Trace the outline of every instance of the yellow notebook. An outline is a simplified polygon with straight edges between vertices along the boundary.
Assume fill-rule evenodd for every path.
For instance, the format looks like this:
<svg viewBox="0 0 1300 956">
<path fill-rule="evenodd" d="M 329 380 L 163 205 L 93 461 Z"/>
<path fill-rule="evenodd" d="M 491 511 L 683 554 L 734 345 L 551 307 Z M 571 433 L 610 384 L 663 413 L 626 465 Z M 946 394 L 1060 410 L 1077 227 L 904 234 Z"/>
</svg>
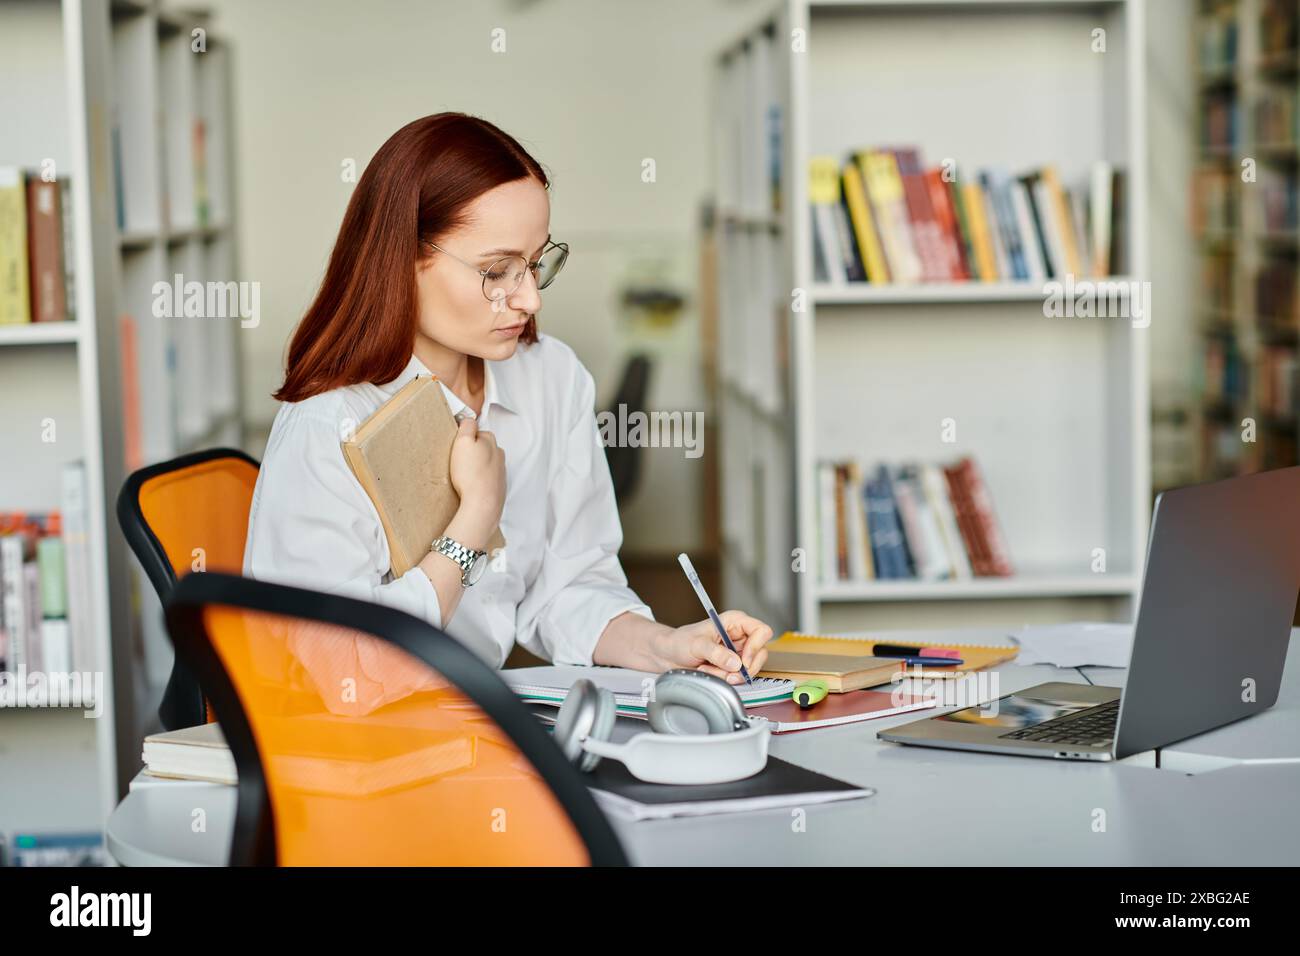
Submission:
<svg viewBox="0 0 1300 956">
<path fill-rule="evenodd" d="M 770 653 L 785 652 L 813 654 L 861 656 L 872 655 L 876 643 L 898 643 L 898 638 L 878 642 L 869 638 L 849 638 L 809 635 L 786 631 L 780 638 L 769 645 Z M 924 646 L 949 648 L 959 652 L 964 663 L 955 668 L 924 668 L 919 676 L 930 678 L 951 678 L 967 672 L 988 668 L 1015 659 L 1019 648 L 1010 645 L 1002 646 L 925 642 Z M 913 667 L 908 673 L 912 676 L 917 676 Z"/>
<path fill-rule="evenodd" d="M 392 575 L 397 579 L 422 560 L 435 540 L 441 536 L 459 508 L 460 499 L 449 477 L 451 446 L 459 427 L 435 378 L 420 375 L 399 390 L 363 423 L 352 440 L 343 442 L 343 451 L 349 466 L 377 509 L 389 547 Z M 506 545 L 498 527 L 486 545 L 489 553 Z"/>
</svg>

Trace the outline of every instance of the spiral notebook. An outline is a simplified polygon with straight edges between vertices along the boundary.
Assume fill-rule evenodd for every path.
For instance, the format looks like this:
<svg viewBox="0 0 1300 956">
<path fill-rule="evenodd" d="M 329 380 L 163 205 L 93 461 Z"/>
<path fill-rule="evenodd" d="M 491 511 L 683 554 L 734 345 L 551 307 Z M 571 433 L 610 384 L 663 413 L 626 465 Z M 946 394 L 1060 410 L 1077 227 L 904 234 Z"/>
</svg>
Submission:
<svg viewBox="0 0 1300 956">
<path fill-rule="evenodd" d="M 911 643 L 896 635 L 878 641 L 868 637 L 820 635 L 811 635 L 794 632 L 786 632 L 768 646 L 774 651 L 858 656 L 872 655 L 877 644 Z M 918 673 L 915 666 L 908 668 L 908 677 L 941 678 L 955 678 L 962 674 L 995 666 L 1014 659 L 1019 651 L 1015 645 L 988 645 L 927 641 L 918 636 L 915 642 L 928 647 L 942 647 L 958 651 L 964 663 L 956 667 L 942 667 L 924 668 Z"/>
<path fill-rule="evenodd" d="M 597 666 L 539 666 L 503 670 L 499 674 L 523 702 L 560 706 L 567 697 L 570 689 L 577 680 L 586 679 L 611 691 L 615 695 L 619 715 L 645 718 L 646 703 L 657 674 L 622 668 Z M 734 685 L 746 707 L 757 707 L 791 699 L 794 685 L 790 680 L 755 678 L 752 685 Z"/>
</svg>

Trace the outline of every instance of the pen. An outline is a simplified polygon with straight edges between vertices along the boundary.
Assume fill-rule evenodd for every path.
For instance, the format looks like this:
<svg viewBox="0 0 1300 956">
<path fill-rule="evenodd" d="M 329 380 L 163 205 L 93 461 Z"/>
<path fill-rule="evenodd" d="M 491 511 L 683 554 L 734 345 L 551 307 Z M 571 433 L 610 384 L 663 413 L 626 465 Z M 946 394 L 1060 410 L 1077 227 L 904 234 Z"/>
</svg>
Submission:
<svg viewBox="0 0 1300 956">
<path fill-rule="evenodd" d="M 726 647 L 734 653 L 738 653 L 719 617 L 712 602 L 704 588 L 688 556 L 684 553 L 679 553 L 678 561 Z M 742 661 L 740 669 L 740 673 L 747 683 L 752 685 L 752 679 Z"/>
</svg>

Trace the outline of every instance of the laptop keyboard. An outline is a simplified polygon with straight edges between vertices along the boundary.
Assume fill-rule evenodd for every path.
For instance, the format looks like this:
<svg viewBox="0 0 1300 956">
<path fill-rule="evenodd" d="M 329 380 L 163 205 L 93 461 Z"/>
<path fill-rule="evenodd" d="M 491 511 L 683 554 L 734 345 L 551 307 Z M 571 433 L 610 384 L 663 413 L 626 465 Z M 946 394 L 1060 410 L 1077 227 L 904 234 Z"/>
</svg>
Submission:
<svg viewBox="0 0 1300 956">
<path fill-rule="evenodd" d="M 1082 746 L 1106 744 L 1114 738 L 1120 702 L 1116 700 L 1090 709 L 1080 714 L 1065 715 L 1033 726 L 1004 734 L 999 736 L 1008 739 L 1069 744 Z"/>
</svg>

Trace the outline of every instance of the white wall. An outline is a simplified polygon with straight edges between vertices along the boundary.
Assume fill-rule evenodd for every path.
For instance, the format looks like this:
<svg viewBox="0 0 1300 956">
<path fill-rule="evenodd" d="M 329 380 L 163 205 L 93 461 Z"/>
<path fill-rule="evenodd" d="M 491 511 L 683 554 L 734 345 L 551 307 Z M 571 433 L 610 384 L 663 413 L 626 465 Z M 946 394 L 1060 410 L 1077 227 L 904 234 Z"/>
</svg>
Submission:
<svg viewBox="0 0 1300 956">
<path fill-rule="evenodd" d="M 571 243 L 572 256 L 561 279 L 546 295 L 541 327 L 569 342 L 594 374 L 602 402 L 615 388 L 622 350 L 613 296 L 628 250 L 649 245 L 674 260 L 694 293 L 696 209 L 709 184 L 706 71 L 713 52 L 757 15 L 757 4 L 583 0 L 452 2 L 422 0 L 212 0 L 213 26 L 234 45 L 236 168 L 243 277 L 261 282 L 262 322 L 243 339 L 247 418 L 255 424 L 270 421 L 288 337 L 316 289 L 353 185 L 340 180 L 341 163 L 351 157 L 360 169 L 388 135 L 413 118 L 447 109 L 480 114 L 515 136 L 553 176 L 552 225 L 554 235 Z M 693 544 L 698 461 L 685 462 L 680 451 L 648 449 L 652 479 L 624 520 L 628 543 L 640 550 L 675 550 Z M 694 352 L 678 367 L 657 376 L 652 408 L 702 409 Z M 647 156 L 657 161 L 657 183 L 641 182 L 641 162 Z M 506 53 L 494 53 L 490 46 L 495 28 L 505 30 Z"/>
</svg>

